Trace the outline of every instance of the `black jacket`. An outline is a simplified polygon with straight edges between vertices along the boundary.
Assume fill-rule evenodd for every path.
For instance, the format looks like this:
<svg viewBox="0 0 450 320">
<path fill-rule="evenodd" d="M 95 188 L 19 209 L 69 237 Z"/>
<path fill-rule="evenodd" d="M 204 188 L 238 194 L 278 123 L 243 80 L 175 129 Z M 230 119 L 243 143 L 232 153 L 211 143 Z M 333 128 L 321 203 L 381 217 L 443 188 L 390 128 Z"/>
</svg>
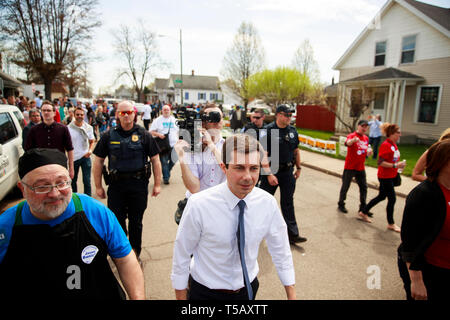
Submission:
<svg viewBox="0 0 450 320">
<path fill-rule="evenodd" d="M 411 262 L 410 270 L 421 270 L 426 263 L 424 255 L 426 251 L 435 240 L 439 234 L 444 224 L 446 217 L 446 202 L 445 197 L 438 183 L 426 180 L 413 189 L 409 194 L 406 200 L 401 229 L 401 238 L 402 242 L 398 250 L 403 262 Z"/>
</svg>

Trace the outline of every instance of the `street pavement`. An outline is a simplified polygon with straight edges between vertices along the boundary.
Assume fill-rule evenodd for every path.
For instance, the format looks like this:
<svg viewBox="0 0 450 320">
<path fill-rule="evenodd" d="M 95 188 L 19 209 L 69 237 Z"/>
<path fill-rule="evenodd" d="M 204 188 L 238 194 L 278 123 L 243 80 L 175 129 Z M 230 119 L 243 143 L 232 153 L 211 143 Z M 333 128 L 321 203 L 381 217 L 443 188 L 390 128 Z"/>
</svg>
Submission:
<svg viewBox="0 0 450 320">
<path fill-rule="evenodd" d="M 397 271 L 396 250 L 400 242 L 400 235 L 386 229 L 386 200 L 372 209 L 374 216 L 372 225 L 357 219 L 357 212 L 359 204 L 359 190 L 355 182 L 349 189 L 346 203 L 349 213 L 344 215 L 337 210 L 337 204 L 344 161 L 301 149 L 303 170 L 297 183 L 294 199 L 297 220 L 301 235 L 308 238 L 307 242 L 291 246 L 296 273 L 296 286 L 297 298 L 303 300 L 366 300 L 379 299 L 388 300 L 405 299 L 402 283 Z M 173 169 L 169 186 L 162 184 L 162 193 L 157 197 L 149 197 L 147 210 L 144 217 L 143 246 L 141 256 L 145 278 L 147 299 L 168 300 L 175 298 L 170 279 L 174 241 L 178 227 L 174 220 L 174 214 L 178 201 L 184 198 L 185 188 L 182 181 L 180 168 L 178 162 Z M 260 248 L 258 261 L 260 268 L 258 278 L 261 284 L 256 299 L 267 300 L 286 299 L 284 289 L 279 280 L 265 243 Z M 400 226 L 404 203 L 404 197 L 417 183 L 403 176 L 402 185 L 396 189 L 399 195 L 396 202 L 394 215 L 396 223 Z M 368 193 L 368 201 L 377 195 L 376 169 L 367 167 L 367 179 L 370 186 Z M 0 203 L 1 212 L 21 199 L 10 198 Z M 80 173 L 78 184 L 79 192 L 83 190 Z M 150 195 L 153 184 L 153 176 L 149 188 Z M 274 196 L 279 200 L 279 190 Z"/>
</svg>

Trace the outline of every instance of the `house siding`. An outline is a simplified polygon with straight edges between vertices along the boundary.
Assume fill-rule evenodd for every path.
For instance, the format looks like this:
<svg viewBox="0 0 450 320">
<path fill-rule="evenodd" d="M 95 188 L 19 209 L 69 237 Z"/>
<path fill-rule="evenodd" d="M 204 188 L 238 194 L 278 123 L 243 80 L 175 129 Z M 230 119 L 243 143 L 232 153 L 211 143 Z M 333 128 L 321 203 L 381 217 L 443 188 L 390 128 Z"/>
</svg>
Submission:
<svg viewBox="0 0 450 320">
<path fill-rule="evenodd" d="M 442 132 L 450 126 L 450 39 L 439 31 L 400 5 L 394 2 L 381 18 L 378 27 L 368 32 L 366 36 L 360 40 L 349 54 L 347 58 L 339 64 L 340 82 L 391 67 L 423 77 L 426 80 L 416 85 L 406 85 L 401 124 L 403 134 L 413 134 L 422 139 L 438 139 Z M 441 88 L 440 101 L 436 124 L 416 123 L 417 114 L 419 86 L 437 86 Z M 402 38 L 411 35 L 416 35 L 415 59 L 413 63 L 401 64 L 401 56 Z M 374 67 L 375 49 L 375 44 L 380 41 L 387 41 L 385 65 Z M 388 91 L 389 82 L 381 84 Z M 347 118 L 349 115 L 342 114 Z"/>
<path fill-rule="evenodd" d="M 450 57 L 445 58 L 417 61 L 415 64 L 401 65 L 398 69 L 423 77 L 425 81 L 417 85 L 406 87 L 405 95 L 403 116 L 401 121 L 402 129 L 405 134 L 414 134 L 423 139 L 435 139 L 439 138 L 443 130 L 450 127 Z M 416 123 L 417 101 L 418 87 L 424 85 L 441 86 L 442 90 L 439 111 L 436 124 Z M 340 70 L 340 76 L 345 79 L 350 79 L 362 75 L 377 71 L 379 69 L 372 67 L 366 67 L 362 68 L 356 68 Z"/>
<path fill-rule="evenodd" d="M 450 56 L 450 39 L 416 16 L 401 6 L 395 3 L 385 14 L 380 20 L 379 27 L 369 32 L 365 38 L 361 41 L 345 61 L 341 65 L 339 69 L 367 68 L 374 67 L 375 47 L 375 43 L 379 41 L 387 41 L 385 66 L 376 67 L 372 72 L 388 67 L 399 68 L 405 64 L 400 64 L 402 40 L 403 37 L 410 35 L 417 35 L 416 42 L 415 61 L 443 58 Z M 340 81 L 348 79 L 340 75 Z"/>
</svg>

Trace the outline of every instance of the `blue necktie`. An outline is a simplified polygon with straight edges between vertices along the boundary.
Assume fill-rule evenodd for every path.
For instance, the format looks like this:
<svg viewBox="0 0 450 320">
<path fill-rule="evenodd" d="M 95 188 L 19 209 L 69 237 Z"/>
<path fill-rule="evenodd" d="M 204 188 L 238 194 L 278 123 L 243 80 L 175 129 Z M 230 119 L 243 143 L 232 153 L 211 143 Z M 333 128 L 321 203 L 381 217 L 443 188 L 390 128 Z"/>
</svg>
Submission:
<svg viewBox="0 0 450 320">
<path fill-rule="evenodd" d="M 244 209 L 246 204 L 244 200 L 240 200 L 238 203 L 239 210 L 239 218 L 237 234 L 238 246 L 241 263 L 242 268 L 243 272 L 245 286 L 247 289 L 249 300 L 253 300 L 253 293 L 251 285 L 249 279 L 246 265 L 245 260 L 245 250 L 244 252 L 245 244 L 245 239 L 244 216 Z"/>
</svg>

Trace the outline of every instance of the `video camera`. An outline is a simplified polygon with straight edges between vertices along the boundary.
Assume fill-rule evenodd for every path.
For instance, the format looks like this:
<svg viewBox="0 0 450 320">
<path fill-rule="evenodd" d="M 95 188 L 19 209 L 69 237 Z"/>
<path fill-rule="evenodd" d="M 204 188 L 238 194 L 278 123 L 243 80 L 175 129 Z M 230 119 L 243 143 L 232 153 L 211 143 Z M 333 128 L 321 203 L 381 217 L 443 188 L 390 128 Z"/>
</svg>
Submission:
<svg viewBox="0 0 450 320">
<path fill-rule="evenodd" d="M 202 152 L 202 143 L 200 131 L 202 127 L 202 122 L 217 123 L 221 121 L 221 114 L 216 111 L 212 111 L 207 114 L 201 114 L 194 109 L 189 108 L 185 107 L 181 107 L 176 114 L 177 120 L 177 124 L 179 128 L 185 130 L 180 130 L 179 138 L 183 140 L 186 136 L 182 133 L 189 132 L 191 151 L 198 152 Z"/>
</svg>

